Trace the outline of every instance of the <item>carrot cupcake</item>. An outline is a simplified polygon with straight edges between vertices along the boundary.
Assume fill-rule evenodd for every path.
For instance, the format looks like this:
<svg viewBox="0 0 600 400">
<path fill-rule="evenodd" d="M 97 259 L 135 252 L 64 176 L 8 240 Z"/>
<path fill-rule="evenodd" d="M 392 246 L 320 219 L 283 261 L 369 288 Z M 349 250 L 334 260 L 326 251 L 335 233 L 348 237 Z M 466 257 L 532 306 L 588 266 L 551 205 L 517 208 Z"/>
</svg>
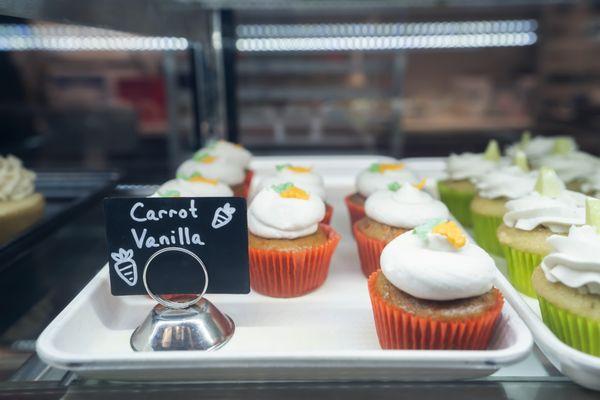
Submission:
<svg viewBox="0 0 600 400">
<path fill-rule="evenodd" d="M 45 201 L 43 196 L 35 191 L 35 173 L 23 167 L 21 161 L 16 157 L 9 155 L 5 157 L 0 156 L 0 244 L 5 243 L 32 225 L 41 218 L 45 205 Z"/>
<path fill-rule="evenodd" d="M 233 191 L 226 185 L 214 179 L 205 178 L 199 175 L 194 175 L 186 179 L 178 178 L 166 182 L 158 188 L 158 190 L 150 197 L 226 197 L 233 196 Z"/>
<path fill-rule="evenodd" d="M 229 186 L 233 191 L 236 196 L 246 197 L 245 173 L 242 167 L 217 156 L 213 155 L 208 152 L 199 152 L 191 159 L 184 162 L 177 170 L 177 178 L 188 180 L 194 176 L 201 176 L 210 179 L 215 179 Z"/>
<path fill-rule="evenodd" d="M 584 226 L 572 226 L 569 230 L 568 236 L 554 235 L 547 240 L 551 250 L 533 274 L 532 284 L 539 300 L 543 321 L 555 334 L 558 338 L 570 346 L 589 354 L 600 357 L 600 260 L 597 253 L 600 248 L 600 200 L 587 198 L 587 220 Z"/>
<path fill-rule="evenodd" d="M 252 155 L 249 151 L 239 144 L 230 142 L 223 140 L 214 140 L 207 143 L 205 148 L 199 150 L 196 154 L 201 154 L 204 152 L 208 152 L 213 155 L 221 158 L 237 165 L 245 171 L 245 179 L 246 191 L 249 189 L 253 175 L 253 172 L 249 166 L 252 159 Z"/>
<path fill-rule="evenodd" d="M 498 228 L 497 235 L 507 261 L 508 279 L 519 291 L 530 296 L 535 296 L 531 283 L 531 276 L 535 267 L 539 265 L 543 257 L 552 250 L 545 240 L 553 234 L 566 234 L 572 225 L 583 225 L 585 221 L 585 195 L 575 192 L 566 190 L 562 182 L 551 169 L 541 168 L 534 192 L 521 198 L 509 201 L 505 204 L 507 211 L 503 218 L 503 224 Z"/>
<path fill-rule="evenodd" d="M 412 184 L 406 183 L 402 185 L 396 182 L 388 185 L 387 189 L 377 191 L 368 197 L 365 206 L 366 216 L 353 225 L 353 230 L 357 245 L 362 271 L 367 278 L 379 268 L 379 259 L 382 251 L 386 244 L 401 234 L 434 218 L 449 218 L 449 212 L 446 206 Z"/>
<path fill-rule="evenodd" d="M 399 162 L 391 163 L 375 163 L 371 165 L 357 176 L 355 185 L 357 191 L 344 199 L 349 212 L 352 225 L 365 216 L 365 212 L 364 205 L 367 198 L 377 190 L 386 189 L 388 185 L 394 182 L 403 183 L 408 182 L 413 183 L 417 183 L 417 178 L 413 172 L 404 165 L 406 164 Z"/>
<path fill-rule="evenodd" d="M 469 242 L 459 226 L 451 221 L 436 219 L 401 235 L 387 245 L 381 255 L 381 268 L 370 276 L 368 284 L 378 338 L 382 349 L 487 349 L 503 305 L 503 297 L 493 286 L 495 263 L 484 250 Z"/>
<path fill-rule="evenodd" d="M 264 188 L 254 198 L 248 210 L 250 276 L 251 286 L 257 292 L 274 297 L 293 297 L 300 296 L 314 290 L 323 284 L 327 276 L 331 257 L 341 237 L 330 226 L 320 223 L 325 214 L 325 205 L 321 198 L 299 188 L 290 182 L 283 184 Z"/>
<path fill-rule="evenodd" d="M 438 181 L 438 189 L 441 201 L 445 203 L 454 217 L 464 226 L 468 227 L 472 226 L 470 205 L 477 192 L 477 190 L 473 182 L 477 178 L 497 168 L 501 165 L 501 157 L 497 141 L 491 140 L 487 147 L 485 153 L 481 154 L 470 153 L 456 154 L 451 154 L 448 158 L 446 164 L 447 179 Z"/>
<path fill-rule="evenodd" d="M 477 194 L 471 203 L 471 211 L 474 237 L 477 243 L 488 252 L 498 256 L 504 256 L 497 238 L 497 229 L 502 223 L 502 219 L 506 211 L 505 203 L 510 200 L 522 197 L 533 192 L 538 173 L 529 169 L 526 158 L 523 152 L 517 151 L 515 161 L 515 165 L 502 167 L 492 171 L 476 180 Z"/>
<path fill-rule="evenodd" d="M 296 186 L 310 193 L 319 196 L 325 202 L 326 208 L 325 217 L 321 223 L 330 224 L 333 212 L 333 207 L 326 202 L 326 192 L 323 178 L 319 174 L 315 173 L 311 167 L 300 166 L 288 164 L 282 164 L 276 166 L 274 175 L 263 178 L 256 187 L 255 192 L 257 193 L 263 188 L 290 182 Z M 253 193 L 250 197 L 254 197 Z"/>
</svg>

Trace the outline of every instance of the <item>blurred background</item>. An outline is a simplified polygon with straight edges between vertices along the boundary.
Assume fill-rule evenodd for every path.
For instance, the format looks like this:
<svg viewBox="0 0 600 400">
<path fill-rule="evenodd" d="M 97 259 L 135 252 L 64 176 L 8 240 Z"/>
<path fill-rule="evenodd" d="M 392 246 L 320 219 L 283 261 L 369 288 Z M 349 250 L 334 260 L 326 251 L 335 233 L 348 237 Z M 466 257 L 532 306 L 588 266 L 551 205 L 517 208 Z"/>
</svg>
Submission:
<svg viewBox="0 0 600 400">
<path fill-rule="evenodd" d="M 600 6 L 597 2 L 577 1 L 455 1 L 388 7 L 377 1 L 372 8 L 358 7 L 352 1 L 340 3 L 340 7 L 284 7 L 277 2 L 256 8 L 233 1 L 233 9 L 219 11 L 218 21 L 208 20 L 206 36 L 217 56 L 207 53 L 205 44 L 186 35 L 145 35 L 82 26 L 3 17 L 0 21 L 0 152 L 18 154 L 30 166 L 76 166 L 80 168 L 119 168 L 132 180 L 143 181 L 152 173 L 161 174 L 212 135 L 238 140 L 257 154 L 299 152 L 340 153 L 381 153 L 399 156 L 447 155 L 449 151 L 481 150 L 490 137 L 505 143 L 515 140 L 525 128 L 537 134 L 568 134 L 576 136 L 583 149 L 597 154 L 600 146 L 597 136 L 600 112 Z M 189 24 L 203 23 L 200 17 Z"/>
</svg>

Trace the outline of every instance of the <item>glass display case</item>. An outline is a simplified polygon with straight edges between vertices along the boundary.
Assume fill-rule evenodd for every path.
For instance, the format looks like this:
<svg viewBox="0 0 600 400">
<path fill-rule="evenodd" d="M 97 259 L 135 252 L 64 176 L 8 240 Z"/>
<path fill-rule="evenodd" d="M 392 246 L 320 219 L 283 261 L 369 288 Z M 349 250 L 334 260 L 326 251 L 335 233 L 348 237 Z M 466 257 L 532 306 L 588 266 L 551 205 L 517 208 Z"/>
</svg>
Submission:
<svg viewBox="0 0 600 400">
<path fill-rule="evenodd" d="M 183 398 L 243 397 L 388 397 L 397 396 L 509 398 L 596 398 L 598 393 L 573 382 L 571 362 L 548 350 L 554 342 L 539 342 L 543 334 L 522 308 L 532 305 L 525 295 L 503 293 L 511 312 L 506 319 L 523 325 L 522 337 L 507 327 L 489 348 L 499 351 L 498 359 L 462 361 L 473 374 L 428 377 L 419 360 L 390 362 L 386 375 L 371 377 L 369 368 L 383 368 L 384 359 L 361 365 L 369 378 L 361 379 L 350 366 L 365 360 L 373 343 L 359 338 L 363 328 L 351 325 L 354 282 L 342 272 L 345 264 L 358 263 L 353 232 L 345 208 L 357 174 L 371 165 L 391 165 L 398 159 L 431 182 L 420 185 L 436 194 L 434 178 L 443 179 L 443 158 L 452 153 L 481 152 L 491 139 L 503 150 L 522 139 L 524 130 L 539 136 L 574 138 L 580 151 L 596 158 L 600 152 L 599 38 L 600 10 L 595 2 L 565 1 L 353 1 L 132 0 L 125 3 L 105 0 L 91 2 L 34 0 L 22 3 L 0 0 L 0 156 L 13 153 L 37 174 L 37 191 L 44 195 L 46 206 L 42 219 L 11 242 L 0 244 L 0 281 L 3 314 L 0 320 L 0 397 L 33 398 L 145 398 L 172 395 Z M 63 309 L 74 310 L 72 300 L 100 279 L 108 255 L 102 197 L 145 197 L 157 192 L 158 185 L 181 173 L 180 164 L 216 139 L 227 139 L 253 151 L 254 191 L 259 178 L 288 163 L 313 166 L 331 186 L 327 187 L 327 205 L 335 209 L 332 225 L 343 237 L 333 263 L 339 285 L 328 286 L 332 293 L 348 297 L 332 311 L 323 309 L 308 328 L 287 315 L 284 325 L 265 324 L 281 333 L 297 326 L 299 333 L 288 341 L 302 350 L 281 367 L 276 357 L 258 364 L 248 358 L 210 378 L 211 369 L 202 370 L 198 379 L 177 379 L 177 374 L 121 379 L 82 370 L 83 360 L 63 369 L 48 364 L 36 351 L 36 340 Z M 328 312 L 345 329 L 348 343 L 356 339 L 358 353 L 348 355 L 348 370 L 335 376 L 328 373 L 326 357 L 317 365 L 303 359 L 321 334 L 328 336 Z M 281 307 L 286 300 L 268 302 L 251 294 L 247 315 Z M 244 372 L 269 365 L 282 368 L 280 378 L 272 370 L 245 380 Z M 99 304 L 85 321 L 93 327 L 94 318 L 108 318 Z M 262 356 L 287 349 L 285 343 L 261 348 Z M 574 379 L 589 382 L 600 372 L 591 368 Z M 106 343 L 94 337 L 88 345 L 100 354 Z M 330 298 L 315 292 L 307 307 Z M 569 188 L 581 191 L 585 176 L 573 181 Z M 230 313 L 235 301 L 216 296 Z M 256 327 L 241 316 L 241 331 Z M 512 356 L 502 345 L 502 340 L 515 344 Z M 118 320 L 116 332 L 134 328 Z M 330 350 L 347 350 L 342 339 Z M 366 310 L 357 307 L 358 326 Z M 294 309 L 301 320 L 306 310 Z M 561 152 L 561 138 L 554 150 Z M 496 264 L 506 272 L 506 263 Z"/>
</svg>

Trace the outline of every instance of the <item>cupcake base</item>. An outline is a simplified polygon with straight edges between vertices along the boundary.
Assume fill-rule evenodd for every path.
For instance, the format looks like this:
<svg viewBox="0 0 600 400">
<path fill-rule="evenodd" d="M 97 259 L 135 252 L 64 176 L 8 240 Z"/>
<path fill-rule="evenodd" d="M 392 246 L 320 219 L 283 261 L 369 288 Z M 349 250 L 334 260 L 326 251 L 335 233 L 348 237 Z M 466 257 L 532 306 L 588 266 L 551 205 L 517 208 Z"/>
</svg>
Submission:
<svg viewBox="0 0 600 400">
<path fill-rule="evenodd" d="M 470 182 L 466 180 L 462 181 L 438 181 L 438 188 L 440 199 L 448 208 L 451 214 L 465 227 L 471 227 L 472 225 L 471 211 L 470 206 L 472 201 L 476 194 L 475 186 Z"/>
<path fill-rule="evenodd" d="M 325 206 L 326 206 L 326 210 L 325 215 L 321 223 L 328 225 L 332 224 L 331 223 L 332 218 L 333 214 L 333 207 L 330 205 L 326 203 Z"/>
<path fill-rule="evenodd" d="M 381 239 L 370 236 L 364 231 L 364 226 L 367 221 L 367 216 L 353 225 L 353 232 L 356 242 L 359 255 L 360 263 L 363 274 L 368 278 L 371 274 L 380 268 L 380 256 L 385 246 L 393 239 L 406 231 L 405 229 L 388 227 L 372 221 L 373 224 L 377 224 L 382 226 Z M 379 230 L 376 226 L 373 230 Z"/>
<path fill-rule="evenodd" d="M 314 247 L 288 251 L 269 249 L 257 249 L 249 246 L 250 282 L 251 288 L 255 291 L 268 296 L 284 298 L 297 297 L 309 293 L 322 285 L 327 277 L 331 258 L 341 238 L 330 226 L 321 223 L 320 228 L 327 234 L 327 240 L 323 243 Z"/>
<path fill-rule="evenodd" d="M 387 302 L 377 288 L 377 281 L 382 271 L 376 271 L 369 278 L 368 287 L 372 305 L 375 324 L 380 345 L 382 349 L 446 349 L 479 350 L 487 348 L 503 305 L 503 297 L 497 289 L 492 289 L 495 300 L 494 305 L 484 313 L 467 318 L 454 320 L 438 320 L 431 318 L 417 316 Z"/>
<path fill-rule="evenodd" d="M 352 227 L 356 222 L 360 220 L 366 216 L 364 205 L 366 199 L 358 193 L 353 193 L 355 194 L 348 195 L 344 200 L 348 210 L 351 223 Z"/>
</svg>

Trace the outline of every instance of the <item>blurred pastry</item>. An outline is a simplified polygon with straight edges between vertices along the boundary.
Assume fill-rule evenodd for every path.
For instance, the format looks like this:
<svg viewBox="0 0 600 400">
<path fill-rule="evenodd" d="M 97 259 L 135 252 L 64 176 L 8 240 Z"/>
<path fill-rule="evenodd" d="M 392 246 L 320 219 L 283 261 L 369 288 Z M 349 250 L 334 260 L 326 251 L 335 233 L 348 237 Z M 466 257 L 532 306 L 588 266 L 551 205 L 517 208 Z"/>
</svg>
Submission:
<svg viewBox="0 0 600 400">
<path fill-rule="evenodd" d="M 243 168 L 239 165 L 231 162 L 207 152 L 200 152 L 195 155 L 193 159 L 185 161 L 177 170 L 177 178 L 188 180 L 195 176 L 200 176 L 210 179 L 215 179 L 229 186 L 233 191 L 235 196 L 246 197 L 247 193 L 245 182 L 245 173 Z"/>
<path fill-rule="evenodd" d="M 178 178 L 168 181 L 161 185 L 151 197 L 226 197 L 233 196 L 233 191 L 226 185 L 215 179 L 211 179 L 205 178 L 199 175 L 193 175 L 186 179 Z"/>
<path fill-rule="evenodd" d="M 24 168 L 20 160 L 12 155 L 5 157 L 0 156 L 0 243 L 4 243 L 12 239 L 19 233 L 25 230 L 39 220 L 43 214 L 45 203 L 44 197 L 39 193 L 35 192 L 35 181 L 36 175 L 31 171 Z"/>
</svg>

